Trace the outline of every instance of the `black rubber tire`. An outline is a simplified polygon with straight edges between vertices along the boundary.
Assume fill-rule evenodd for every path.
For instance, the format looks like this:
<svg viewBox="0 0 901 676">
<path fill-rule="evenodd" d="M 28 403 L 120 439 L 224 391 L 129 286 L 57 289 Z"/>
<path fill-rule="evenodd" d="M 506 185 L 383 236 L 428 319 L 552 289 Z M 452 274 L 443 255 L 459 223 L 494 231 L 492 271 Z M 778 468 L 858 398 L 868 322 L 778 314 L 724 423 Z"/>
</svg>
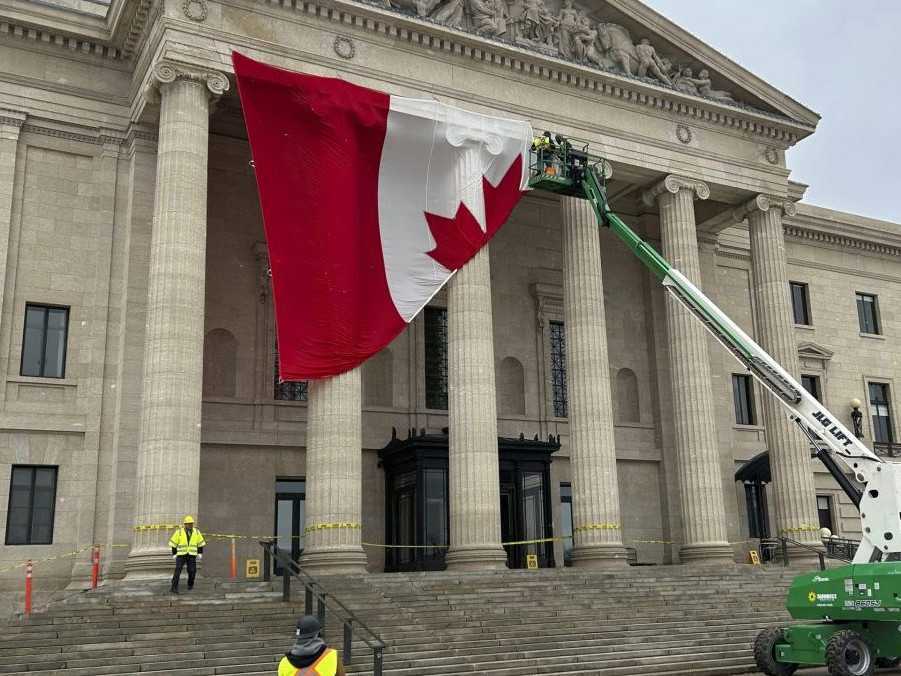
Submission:
<svg viewBox="0 0 901 676">
<path fill-rule="evenodd" d="M 901 663 L 901 657 L 890 658 L 884 657 L 876 658 L 875 665 L 878 668 L 882 669 L 897 668 Z"/>
<path fill-rule="evenodd" d="M 875 671 L 876 661 L 872 653 L 872 649 L 863 637 L 857 632 L 850 630 L 843 630 L 833 634 L 827 645 L 825 654 L 826 662 L 830 676 L 872 676 Z M 848 663 L 846 659 L 846 650 L 851 642 L 856 642 L 866 650 L 868 664 L 856 667 Z"/>
<path fill-rule="evenodd" d="M 799 665 L 777 662 L 775 655 L 775 645 L 784 640 L 784 627 L 770 627 L 761 631 L 755 639 L 753 649 L 755 661 L 759 670 L 768 676 L 791 676 L 797 669 Z"/>
</svg>

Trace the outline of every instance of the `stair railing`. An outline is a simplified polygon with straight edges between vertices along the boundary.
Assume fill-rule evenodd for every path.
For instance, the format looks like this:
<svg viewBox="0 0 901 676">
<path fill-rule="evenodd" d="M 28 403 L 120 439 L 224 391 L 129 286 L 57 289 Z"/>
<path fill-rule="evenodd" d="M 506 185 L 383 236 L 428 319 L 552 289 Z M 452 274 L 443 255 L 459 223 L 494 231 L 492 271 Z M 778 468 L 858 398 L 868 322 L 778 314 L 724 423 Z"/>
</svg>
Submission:
<svg viewBox="0 0 901 676">
<path fill-rule="evenodd" d="M 318 619 L 324 636 L 327 612 L 329 608 L 343 625 L 343 662 L 348 665 L 352 663 L 352 650 L 353 634 L 356 627 L 359 638 L 373 651 L 373 676 L 382 676 L 385 644 L 380 637 L 332 594 L 323 587 L 321 583 L 304 570 L 284 551 L 278 548 L 274 540 L 261 540 L 259 543 L 264 551 L 264 579 L 269 580 L 271 562 L 275 561 L 282 570 L 283 590 L 283 600 L 290 603 L 292 578 L 296 578 L 304 587 L 304 596 L 305 614 L 311 615 L 315 614 Z"/>
<path fill-rule="evenodd" d="M 789 545 L 809 551 L 817 555 L 819 562 L 820 570 L 826 570 L 825 558 L 829 558 L 847 563 L 850 563 L 851 559 L 841 556 L 834 552 L 830 552 L 828 548 L 825 551 L 809 544 L 800 542 L 791 538 L 782 537 L 778 538 L 781 547 L 783 566 L 789 566 L 789 560 L 788 549 Z"/>
</svg>

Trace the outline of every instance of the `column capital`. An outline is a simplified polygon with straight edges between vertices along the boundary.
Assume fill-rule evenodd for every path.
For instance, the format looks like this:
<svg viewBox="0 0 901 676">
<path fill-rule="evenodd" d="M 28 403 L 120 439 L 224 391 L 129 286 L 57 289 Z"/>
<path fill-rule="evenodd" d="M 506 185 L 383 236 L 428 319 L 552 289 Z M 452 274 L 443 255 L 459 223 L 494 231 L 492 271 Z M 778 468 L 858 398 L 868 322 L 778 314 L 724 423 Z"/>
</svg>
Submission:
<svg viewBox="0 0 901 676">
<path fill-rule="evenodd" d="M 149 100 L 158 101 L 158 92 L 167 85 L 179 80 L 186 80 L 199 83 L 206 87 L 211 98 L 215 99 L 222 95 L 230 89 L 230 83 L 227 76 L 222 72 L 167 60 L 161 60 L 152 66 L 147 89 L 147 96 Z"/>
<path fill-rule="evenodd" d="M 642 194 L 642 202 L 649 207 L 654 206 L 659 196 L 667 193 L 676 194 L 682 190 L 689 190 L 693 192 L 693 199 L 705 200 L 709 198 L 710 192 L 709 187 L 702 181 L 681 176 L 670 174 Z"/>
<path fill-rule="evenodd" d="M 766 213 L 771 209 L 779 209 L 785 215 L 792 216 L 796 214 L 797 210 L 794 202 L 779 197 L 760 194 L 749 201 L 738 207 L 733 211 L 734 220 L 739 223 L 743 221 L 751 215 L 760 212 Z"/>
</svg>

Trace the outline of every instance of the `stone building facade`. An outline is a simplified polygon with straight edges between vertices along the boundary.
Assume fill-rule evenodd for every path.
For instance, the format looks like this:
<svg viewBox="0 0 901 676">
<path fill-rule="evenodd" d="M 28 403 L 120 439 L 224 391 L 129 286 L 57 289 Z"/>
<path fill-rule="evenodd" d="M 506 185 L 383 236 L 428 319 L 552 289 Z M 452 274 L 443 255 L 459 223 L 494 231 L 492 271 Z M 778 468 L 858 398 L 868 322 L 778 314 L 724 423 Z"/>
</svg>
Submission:
<svg viewBox="0 0 901 676">
<path fill-rule="evenodd" d="M 514 0 L 306 0 L 0 0 L 0 527 L 0 588 L 19 589 L 22 560 L 58 557 L 35 568 L 44 589 L 84 584 L 90 544 L 100 543 L 107 576 L 154 577 L 167 571 L 166 531 L 190 512 L 207 533 L 236 534 L 239 559 L 260 558 L 257 538 L 275 536 L 314 570 L 520 567 L 531 552 L 545 565 L 607 566 L 744 561 L 762 537 L 783 534 L 814 543 L 821 523 L 852 539 L 859 528 L 853 508 L 776 404 L 745 377 L 739 364 L 664 295 L 658 283 L 609 232 L 599 231 L 587 203 L 535 193 L 526 196 L 495 239 L 388 348 L 351 374 L 323 383 L 277 383 L 273 310 L 253 167 L 230 65 L 232 49 L 290 69 L 333 76 L 401 95 L 431 96 L 469 109 L 528 119 L 533 126 L 584 139 L 610 162 L 609 193 L 617 211 L 849 424 L 858 398 L 863 437 L 883 454 L 893 455 L 901 269 L 901 226 L 804 204 L 805 186 L 790 180 L 784 151 L 814 133 L 819 117 L 635 0 Z M 226 574 L 229 538 L 214 538 L 204 564 L 209 574 Z M 502 541 L 549 538 L 552 543 L 502 548 Z M 419 544 L 420 550 L 385 549 L 384 544 Z M 747 464 L 766 450 L 771 461 Z"/>
</svg>

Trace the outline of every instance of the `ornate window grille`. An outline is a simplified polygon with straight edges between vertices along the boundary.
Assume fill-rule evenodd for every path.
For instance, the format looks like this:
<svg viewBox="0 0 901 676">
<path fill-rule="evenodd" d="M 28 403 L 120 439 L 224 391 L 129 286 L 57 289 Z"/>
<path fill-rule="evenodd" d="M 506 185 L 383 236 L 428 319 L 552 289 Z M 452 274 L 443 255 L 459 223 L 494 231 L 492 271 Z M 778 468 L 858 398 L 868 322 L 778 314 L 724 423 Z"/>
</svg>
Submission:
<svg viewBox="0 0 901 676">
<path fill-rule="evenodd" d="M 425 310 L 425 370 L 426 392 L 426 408 L 448 410 L 448 372 L 447 349 L 447 309 L 428 307 Z"/>
<path fill-rule="evenodd" d="M 551 372 L 552 382 L 553 405 L 554 417 L 567 417 L 567 384 L 566 361 L 566 344 L 564 323 L 557 321 L 549 321 L 550 335 Z"/>
<path fill-rule="evenodd" d="M 279 364 L 278 347 L 276 342 L 274 353 L 274 397 L 276 400 L 293 401 L 307 401 L 308 391 L 308 381 L 291 381 L 279 382 Z"/>
</svg>

